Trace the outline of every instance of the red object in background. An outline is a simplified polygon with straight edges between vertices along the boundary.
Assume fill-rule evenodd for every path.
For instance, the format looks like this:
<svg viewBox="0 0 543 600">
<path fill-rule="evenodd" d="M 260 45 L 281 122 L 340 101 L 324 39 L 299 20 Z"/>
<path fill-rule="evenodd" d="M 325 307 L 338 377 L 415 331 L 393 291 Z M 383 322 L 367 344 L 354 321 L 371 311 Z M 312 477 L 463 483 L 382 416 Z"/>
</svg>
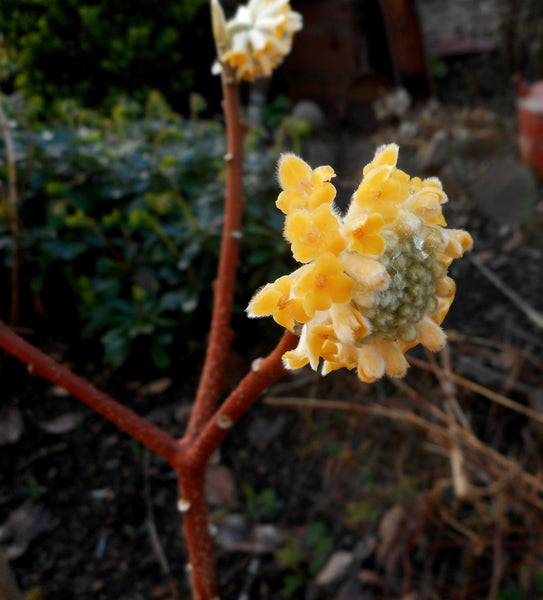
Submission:
<svg viewBox="0 0 543 600">
<path fill-rule="evenodd" d="M 520 151 L 523 162 L 532 168 L 542 182 L 543 180 L 543 81 L 530 86 L 519 77 L 517 76 L 514 81 L 518 96 L 517 104 L 517 108 L 519 123 L 519 143 Z"/>
</svg>

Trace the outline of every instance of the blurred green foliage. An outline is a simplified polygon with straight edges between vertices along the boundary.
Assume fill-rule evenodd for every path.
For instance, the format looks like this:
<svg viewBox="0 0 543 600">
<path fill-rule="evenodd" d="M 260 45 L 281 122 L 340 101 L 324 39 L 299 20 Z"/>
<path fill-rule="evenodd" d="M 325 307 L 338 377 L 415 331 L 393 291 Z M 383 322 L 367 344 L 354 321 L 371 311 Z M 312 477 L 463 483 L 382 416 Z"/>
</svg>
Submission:
<svg viewBox="0 0 543 600">
<path fill-rule="evenodd" d="M 277 562 L 281 569 L 288 571 L 283 578 L 283 594 L 287 597 L 291 597 L 307 580 L 306 569 L 313 578 L 324 565 L 332 547 L 332 540 L 329 535 L 326 525 L 321 521 L 316 521 L 307 526 L 301 533 L 289 534 L 285 543 L 274 555 Z"/>
<path fill-rule="evenodd" d="M 246 507 L 245 512 L 250 519 L 256 522 L 267 519 L 274 518 L 280 511 L 282 507 L 282 503 L 275 494 L 274 490 L 266 488 L 258 492 L 247 482 L 242 482 L 242 490 Z"/>
<path fill-rule="evenodd" d="M 214 57 L 214 47 L 211 40 L 207 0 L 178 0 L 174 2 L 149 2 L 145 0 L 134 0 L 127 2 L 120 0 L 3 0 L 0 4 L 0 30 L 4 36 L 5 50 L 11 62 L 12 84 L 27 98 L 40 97 L 48 107 L 59 98 L 74 98 L 83 105 L 97 107 L 122 94 L 142 102 L 149 89 L 160 89 L 169 100 L 177 106 L 193 87 L 199 72 L 208 73 Z"/>
<path fill-rule="evenodd" d="M 292 102 L 289 97 L 283 94 L 280 94 L 270 102 L 266 104 L 262 107 L 262 117 L 264 126 L 270 130 L 274 130 L 280 126 L 282 122 L 289 114 L 292 108 Z"/>
<path fill-rule="evenodd" d="M 12 120 L 19 180 L 24 189 L 20 195 L 21 245 L 21 298 L 34 297 L 22 312 L 28 318 L 30 305 L 37 307 L 49 324 L 67 323 L 71 332 L 81 325 L 83 336 L 99 339 L 104 349 L 106 362 L 118 368 L 137 344 L 145 349 L 158 367 L 166 367 L 170 359 L 170 345 L 178 338 L 186 346 L 192 340 L 202 341 L 208 333 L 213 281 L 216 272 L 223 216 L 225 135 L 221 124 L 194 118 L 186 120 L 173 113 L 160 94 L 153 92 L 144 108 L 133 102 L 116 105 L 107 119 L 71 104 L 65 107 L 63 123 L 36 131 L 26 130 Z M 285 272 L 286 245 L 281 238 L 282 216 L 275 206 L 277 186 L 274 175 L 275 157 L 271 150 L 260 150 L 255 142 L 247 148 L 245 186 L 246 204 L 238 296 L 244 306 L 256 287 Z M 0 288 L 9 290 L 9 274 L 13 261 L 13 243 L 6 220 L 0 222 Z M 0 312 L 7 314 L 7 293 L 0 298 Z M 0 149 L 0 164 L 6 164 L 3 145 Z M 193 96 L 195 110 L 204 104 Z M 5 181 L 6 169 L 1 167 L 0 179 Z M 8 211 L 0 206 L 0 217 Z"/>
</svg>

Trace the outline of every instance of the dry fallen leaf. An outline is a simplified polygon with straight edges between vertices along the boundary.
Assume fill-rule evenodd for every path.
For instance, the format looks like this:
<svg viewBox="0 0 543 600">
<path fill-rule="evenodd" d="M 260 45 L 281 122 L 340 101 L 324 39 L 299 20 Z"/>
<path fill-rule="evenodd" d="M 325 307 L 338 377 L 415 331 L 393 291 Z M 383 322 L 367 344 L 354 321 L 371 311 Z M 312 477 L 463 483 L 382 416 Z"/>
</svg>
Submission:
<svg viewBox="0 0 543 600">
<path fill-rule="evenodd" d="M 284 545 L 285 541 L 285 536 L 275 525 L 269 524 L 258 524 L 254 526 L 252 538 L 254 544 L 254 548 L 253 550 L 255 554 L 260 554 L 273 553 Z"/>
<path fill-rule="evenodd" d="M 170 595 L 170 588 L 166 583 L 161 585 L 157 586 L 152 589 L 150 594 L 151 600 L 162 600 Z"/>
<path fill-rule="evenodd" d="M 390 565 L 394 563 L 398 555 L 403 551 L 402 546 L 402 539 L 405 533 L 405 521 L 407 514 L 405 507 L 401 502 L 398 502 L 385 513 L 379 525 L 379 535 L 380 541 L 376 552 L 376 556 L 379 564 L 384 565 Z"/>
<path fill-rule="evenodd" d="M 206 499 L 209 504 L 215 506 L 236 506 L 238 501 L 237 494 L 234 480 L 230 470 L 226 467 L 222 465 L 207 467 L 206 474 L 206 482 L 205 486 L 206 494 Z"/>
<path fill-rule="evenodd" d="M 50 395 L 57 397 L 63 397 L 70 396 L 70 392 L 68 391 L 64 388 L 58 385 L 55 385 L 51 387 L 49 391 Z"/>
<path fill-rule="evenodd" d="M 3 600 L 22 600 L 22 595 L 18 587 L 15 577 L 9 564 L 5 558 L 1 550 L 0 551 L 0 598 Z"/>
<path fill-rule="evenodd" d="M 141 395 L 158 395 L 162 393 L 168 389 L 172 384 L 172 379 L 168 377 L 164 377 L 153 381 L 141 387 L 139 391 Z"/>
<path fill-rule="evenodd" d="M 29 500 L 25 502 L 12 512 L 7 519 L 0 527 L 0 541 L 4 548 L 4 553 L 7 560 L 14 560 L 23 555 L 34 538 L 52 529 L 57 525 L 58 521 L 43 505 L 38 505 Z"/>
<path fill-rule="evenodd" d="M 340 550 L 333 553 L 318 574 L 316 578 L 317 583 L 324 586 L 332 584 L 337 582 L 344 578 L 354 562 L 354 557 L 353 553 L 344 550 Z"/>
<path fill-rule="evenodd" d="M 343 584 L 338 591 L 336 596 L 336 600 L 371 600 L 374 596 L 371 590 L 365 589 L 361 581 L 356 577 L 352 577 Z"/>
<path fill-rule="evenodd" d="M 283 532 L 274 525 L 266 524 L 256 524 L 251 528 L 245 516 L 235 513 L 230 513 L 222 517 L 220 523 L 216 523 L 217 530 L 215 538 L 215 541 L 220 548 L 227 551 L 240 551 L 255 555 L 273 553 L 285 544 L 285 536 Z"/>
<path fill-rule="evenodd" d="M 14 443 L 18 441 L 21 435 L 23 428 L 23 422 L 20 409 L 16 406 L 4 406 L 0 411 L 0 446 L 5 444 Z"/>
<path fill-rule="evenodd" d="M 246 551 L 249 545 L 247 541 L 249 536 L 249 529 L 247 520 L 243 515 L 236 513 L 226 514 L 218 526 L 218 531 L 215 538 L 215 541 L 219 547 L 227 551 L 242 550 Z"/>
<path fill-rule="evenodd" d="M 272 419 L 261 417 L 255 417 L 248 432 L 248 436 L 251 444 L 257 448 L 262 449 L 266 447 L 275 439 L 281 435 L 285 428 L 286 423 L 286 419 L 283 415 Z"/>
<path fill-rule="evenodd" d="M 183 401 L 175 406 L 174 411 L 174 417 L 177 423 L 183 423 L 187 421 L 190 417 L 192 410 L 192 402 L 187 401 L 187 402 Z"/>
<path fill-rule="evenodd" d="M 381 577 L 374 571 L 367 569 L 362 569 L 358 575 L 359 580 L 366 585 L 375 587 L 381 589 L 385 589 L 385 584 Z"/>
<path fill-rule="evenodd" d="M 66 433 L 74 429 L 79 426 L 83 419 L 82 413 L 65 413 L 47 421 L 41 421 L 38 423 L 41 429 L 42 429 L 48 433 L 57 435 Z"/>
</svg>

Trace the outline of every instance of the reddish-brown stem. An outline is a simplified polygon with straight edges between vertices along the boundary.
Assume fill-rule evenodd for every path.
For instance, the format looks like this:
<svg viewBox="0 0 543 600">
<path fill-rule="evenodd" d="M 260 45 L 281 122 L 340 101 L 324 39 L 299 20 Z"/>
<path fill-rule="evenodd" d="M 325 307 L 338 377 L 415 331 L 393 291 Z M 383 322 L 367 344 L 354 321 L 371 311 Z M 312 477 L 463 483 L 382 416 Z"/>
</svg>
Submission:
<svg viewBox="0 0 543 600">
<path fill-rule="evenodd" d="M 286 330 L 276 348 L 264 359 L 254 360 L 252 369 L 244 378 L 207 423 L 195 442 L 191 444 L 183 458 L 184 468 L 198 469 L 204 467 L 212 454 L 219 446 L 225 437 L 228 431 L 247 411 L 267 387 L 285 375 L 286 371 L 281 360 L 282 355 L 287 351 L 295 347 L 299 338 Z"/>
<path fill-rule="evenodd" d="M 204 490 L 205 480 L 205 469 L 201 468 L 193 471 L 178 471 L 178 482 L 180 497 L 178 506 L 183 515 L 184 535 L 189 555 L 188 569 L 191 583 L 193 600 L 212 600 L 218 597 L 214 563 L 213 542 L 209 529 L 209 524 Z"/>
<path fill-rule="evenodd" d="M 213 541 L 209 533 L 204 491 L 205 467 L 212 453 L 221 443 L 230 427 L 258 398 L 263 390 L 284 373 L 281 357 L 284 352 L 294 346 L 297 338 L 288 331 L 275 350 L 250 373 L 242 381 L 216 413 L 222 378 L 233 335 L 230 328 L 238 254 L 240 244 L 243 202 L 242 191 L 244 127 L 241 122 L 238 86 L 225 64 L 222 77 L 227 138 L 226 170 L 227 174 L 225 212 L 218 273 L 215 283 L 213 313 L 206 357 L 195 401 L 185 436 L 180 441 L 180 450 L 175 467 L 178 473 L 180 496 L 180 507 L 183 512 L 184 532 L 189 555 L 189 562 L 193 596 L 194 600 L 212 600 L 218 596 L 213 558 Z"/>
<path fill-rule="evenodd" d="M 215 410 L 218 402 L 222 379 L 233 336 L 230 328 L 237 266 L 241 234 L 243 199 L 242 179 L 243 171 L 243 147 L 244 127 L 241 121 L 241 116 L 238 86 L 226 64 L 222 76 L 227 139 L 226 170 L 226 189 L 225 210 L 218 273 L 214 286 L 214 301 L 212 319 L 206 357 L 198 389 L 186 434 L 186 439 L 192 439 L 200 432 Z"/>
<path fill-rule="evenodd" d="M 30 374 L 39 376 L 65 389 L 75 397 L 147 447 L 173 465 L 179 452 L 179 444 L 175 438 L 113 399 L 67 369 L 11 331 L 4 323 L 0 322 L 0 347 L 27 365 Z"/>
<path fill-rule="evenodd" d="M 211 600 L 217 597 L 217 591 L 213 558 L 213 541 L 210 535 L 204 494 L 205 468 L 213 452 L 217 449 L 231 427 L 254 403 L 268 386 L 285 374 L 281 358 L 283 353 L 294 347 L 299 339 L 287 330 L 273 351 L 264 359 L 256 359 L 251 371 L 240 383 L 218 410 L 208 421 L 203 430 L 195 440 L 185 440 L 174 467 L 178 473 L 180 496 L 179 506 L 183 516 L 185 538 L 188 550 L 191 580 L 194 600 Z"/>
</svg>

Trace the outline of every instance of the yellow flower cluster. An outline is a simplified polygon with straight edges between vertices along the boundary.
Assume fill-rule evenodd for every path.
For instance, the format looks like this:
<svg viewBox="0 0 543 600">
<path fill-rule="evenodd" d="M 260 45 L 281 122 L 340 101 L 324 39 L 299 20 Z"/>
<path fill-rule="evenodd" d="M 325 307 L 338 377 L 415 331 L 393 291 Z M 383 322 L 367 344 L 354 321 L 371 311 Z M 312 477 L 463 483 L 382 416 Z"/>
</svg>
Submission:
<svg viewBox="0 0 543 600">
<path fill-rule="evenodd" d="M 258 77 L 268 77 L 290 51 L 294 33 L 302 28 L 302 16 L 297 12 L 292 10 L 288 0 L 249 0 L 246 5 L 239 6 L 233 18 L 226 22 L 218 0 L 212 0 L 212 12 L 215 37 L 219 51 L 219 60 L 214 67 L 214 73 L 220 72 L 221 68 L 220 63 L 227 63 L 234 70 L 237 80 L 253 81 Z"/>
<path fill-rule="evenodd" d="M 441 206 L 448 200 L 439 180 L 414 178 L 397 168 L 398 146 L 391 143 L 378 149 L 373 160 L 364 168 L 362 180 L 344 217 L 339 216 L 332 204 L 337 192 L 330 180 L 336 175 L 330 166 L 313 168 L 293 154 L 282 155 L 277 173 L 282 189 L 276 204 L 286 214 L 284 234 L 291 245 L 293 256 L 303 266 L 260 289 L 251 300 L 247 310 L 250 317 L 272 316 L 275 321 L 300 336 L 297 348 L 284 354 L 283 359 L 287 368 L 296 369 L 308 364 L 316 370 L 322 360 L 322 374 L 343 367 L 356 370 L 361 381 L 372 382 L 384 376 L 403 377 L 408 365 L 403 352 L 420 343 L 432 351 L 442 349 L 446 338 L 440 326 L 454 298 L 456 284 L 446 273 L 451 262 L 473 246 L 471 236 L 463 230 L 447 229 Z"/>
</svg>

